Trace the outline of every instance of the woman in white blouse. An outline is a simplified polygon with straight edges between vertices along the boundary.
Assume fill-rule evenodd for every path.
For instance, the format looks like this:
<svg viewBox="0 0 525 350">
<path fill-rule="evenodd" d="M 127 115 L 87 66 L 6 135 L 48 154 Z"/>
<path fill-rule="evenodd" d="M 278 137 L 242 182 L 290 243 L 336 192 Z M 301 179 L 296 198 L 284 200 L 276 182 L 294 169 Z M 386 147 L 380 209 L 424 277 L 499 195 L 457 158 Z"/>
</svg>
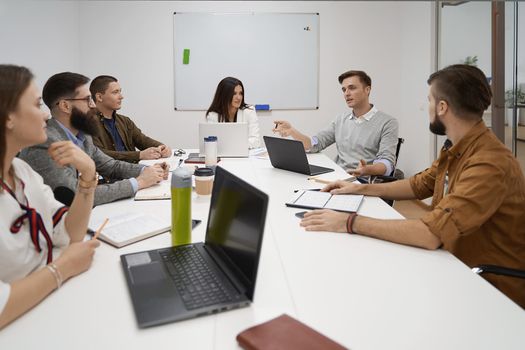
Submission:
<svg viewBox="0 0 525 350">
<path fill-rule="evenodd" d="M 227 77 L 220 81 L 217 87 L 214 98 L 211 105 L 207 111 L 206 116 L 208 122 L 227 122 L 248 123 L 249 133 L 249 149 L 260 147 L 260 141 L 258 120 L 255 109 L 251 106 L 247 105 L 244 100 L 244 88 L 241 81 L 232 77 Z"/>
<path fill-rule="evenodd" d="M 41 96 L 33 80 L 33 75 L 27 68 L 10 65 L 0 65 L 0 269 L 0 329 L 36 305 L 68 279 L 88 269 L 92 261 L 95 249 L 100 243 L 95 240 L 83 242 L 92 206 L 97 179 L 94 162 L 82 151 L 69 141 L 53 143 L 49 149 L 49 155 L 59 166 L 73 166 L 79 171 L 79 185 L 73 203 L 69 209 L 56 201 L 50 188 L 44 184 L 42 179 L 26 162 L 14 157 L 22 148 L 42 143 L 47 139 L 45 128 L 47 115 L 41 108 Z"/>
</svg>

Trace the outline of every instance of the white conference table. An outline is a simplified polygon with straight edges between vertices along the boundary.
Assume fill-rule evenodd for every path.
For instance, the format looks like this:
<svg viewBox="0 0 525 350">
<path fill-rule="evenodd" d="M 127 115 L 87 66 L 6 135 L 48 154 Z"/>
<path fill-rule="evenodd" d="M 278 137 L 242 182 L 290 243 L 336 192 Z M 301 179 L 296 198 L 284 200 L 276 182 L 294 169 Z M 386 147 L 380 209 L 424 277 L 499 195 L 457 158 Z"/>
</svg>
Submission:
<svg viewBox="0 0 525 350">
<path fill-rule="evenodd" d="M 250 307 L 146 329 L 138 329 L 119 258 L 121 254 L 170 246 L 170 233 L 165 233 L 120 249 L 104 244 L 98 249 L 91 269 L 69 281 L 32 310 L 0 332 L 0 349 L 138 349 L 163 347 L 173 349 L 238 349 L 235 337 L 242 330 L 286 312 L 349 348 L 358 349 L 523 349 L 525 342 L 525 312 L 445 250 L 430 251 L 395 244 L 357 235 L 303 231 L 294 213 L 300 210 L 284 207 L 294 189 L 320 187 L 305 176 L 273 168 L 267 159 L 251 158 L 246 159 L 223 159 L 219 164 L 269 194 L 270 200 L 254 302 Z M 130 199 L 95 207 L 93 216 L 102 217 L 126 211 L 141 211 L 170 216 L 170 201 L 135 201 Z M 366 197 L 358 213 L 368 216 L 395 219 L 403 217 L 378 198 Z M 192 217 L 203 221 L 193 232 L 193 242 L 204 240 L 210 198 L 193 196 Z M 333 167 L 342 177 L 345 173 L 323 154 L 308 155 L 312 164 Z"/>
</svg>

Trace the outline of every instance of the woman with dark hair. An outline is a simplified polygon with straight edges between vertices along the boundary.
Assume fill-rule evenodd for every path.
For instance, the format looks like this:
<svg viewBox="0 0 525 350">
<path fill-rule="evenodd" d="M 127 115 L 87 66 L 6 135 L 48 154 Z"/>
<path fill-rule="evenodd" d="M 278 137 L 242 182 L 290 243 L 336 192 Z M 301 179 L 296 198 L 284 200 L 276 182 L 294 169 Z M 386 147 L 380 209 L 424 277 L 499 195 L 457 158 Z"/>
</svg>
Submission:
<svg viewBox="0 0 525 350">
<path fill-rule="evenodd" d="M 36 305 L 54 290 L 59 288 L 64 281 L 88 269 L 92 261 L 95 249 L 100 243 L 95 240 L 83 242 L 92 206 L 97 179 L 94 162 L 82 151 L 70 141 L 53 143 L 49 150 L 49 155 L 59 166 L 74 166 L 80 174 L 77 192 L 70 208 L 64 207 L 60 202 L 56 201 L 50 188 L 44 184 L 42 178 L 25 162 L 15 157 L 22 148 L 42 143 L 47 139 L 46 126 L 47 113 L 41 110 L 41 96 L 33 80 L 33 75 L 27 68 L 11 65 L 0 65 L 0 207 L 2 213 L 0 219 L 0 329 Z"/>
<path fill-rule="evenodd" d="M 208 122 L 226 122 L 247 123 L 249 131 L 249 145 L 250 149 L 260 147 L 260 141 L 258 119 L 254 108 L 246 104 L 244 98 L 244 88 L 241 81 L 232 77 L 227 77 L 220 81 L 217 87 L 214 98 L 211 105 L 207 111 L 206 116 Z"/>
</svg>

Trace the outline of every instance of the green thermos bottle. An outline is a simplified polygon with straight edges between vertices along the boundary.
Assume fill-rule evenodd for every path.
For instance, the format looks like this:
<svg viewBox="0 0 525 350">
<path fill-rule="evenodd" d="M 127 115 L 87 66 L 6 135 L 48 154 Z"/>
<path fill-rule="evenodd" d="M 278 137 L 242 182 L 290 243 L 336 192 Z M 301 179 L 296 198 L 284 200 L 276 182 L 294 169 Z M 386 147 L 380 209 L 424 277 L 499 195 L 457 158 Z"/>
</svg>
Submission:
<svg viewBox="0 0 525 350">
<path fill-rule="evenodd" d="M 179 167 L 172 172 L 171 187 L 172 224 L 171 232 L 172 240 L 172 246 L 182 245 L 191 243 L 191 231 L 192 227 L 191 222 L 191 203 L 192 181 L 192 172 L 183 167 Z"/>
</svg>

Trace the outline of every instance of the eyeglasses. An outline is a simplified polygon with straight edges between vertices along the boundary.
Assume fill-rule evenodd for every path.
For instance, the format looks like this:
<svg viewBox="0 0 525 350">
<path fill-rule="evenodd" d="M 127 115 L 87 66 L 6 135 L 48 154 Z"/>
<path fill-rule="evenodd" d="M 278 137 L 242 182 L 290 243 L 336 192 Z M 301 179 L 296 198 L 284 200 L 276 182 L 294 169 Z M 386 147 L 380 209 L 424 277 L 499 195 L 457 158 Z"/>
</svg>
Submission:
<svg viewBox="0 0 525 350">
<path fill-rule="evenodd" d="M 184 154 L 186 154 L 186 152 L 182 149 L 177 149 L 173 151 L 174 156 L 179 157 Z"/>
<path fill-rule="evenodd" d="M 88 105 L 91 102 L 93 102 L 92 96 L 90 95 L 87 96 L 82 98 L 64 98 L 60 100 L 73 101 L 85 101 Z M 60 101 L 59 101 L 55 103 L 58 105 Z"/>
</svg>

